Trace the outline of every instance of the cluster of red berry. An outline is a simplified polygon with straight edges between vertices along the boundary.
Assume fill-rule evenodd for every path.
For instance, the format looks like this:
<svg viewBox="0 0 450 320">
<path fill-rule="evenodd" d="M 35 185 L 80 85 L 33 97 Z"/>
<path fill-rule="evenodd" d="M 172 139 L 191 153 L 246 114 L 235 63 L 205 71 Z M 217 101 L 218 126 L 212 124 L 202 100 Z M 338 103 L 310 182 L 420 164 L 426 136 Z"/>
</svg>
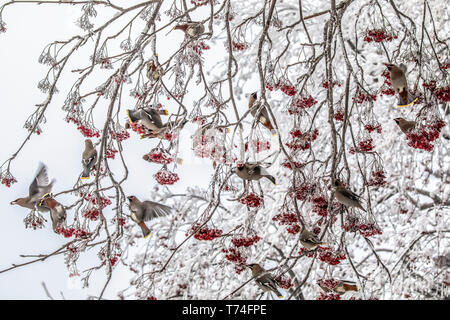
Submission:
<svg viewBox="0 0 450 320">
<path fill-rule="evenodd" d="M 206 122 L 206 117 L 202 116 L 195 116 L 192 120 L 192 122 L 198 124 L 200 126 L 204 125 Z"/>
<path fill-rule="evenodd" d="M 287 232 L 291 234 L 295 234 L 294 235 L 300 232 L 301 228 L 300 225 L 296 224 L 295 224 L 293 225 L 292 225 L 286 229 Z"/>
<path fill-rule="evenodd" d="M 159 300 L 157 298 L 153 296 L 149 296 L 148 298 L 147 296 L 147 300 Z"/>
<path fill-rule="evenodd" d="M 385 179 L 386 179 L 384 172 L 381 170 L 373 172 L 372 171 L 371 176 L 372 176 L 368 182 L 368 186 L 381 186 L 386 184 L 387 183 Z"/>
<path fill-rule="evenodd" d="M 319 247 L 318 250 L 319 258 L 321 261 L 331 265 L 335 265 L 339 264 L 342 260 L 346 259 L 346 258 L 345 254 L 337 252 L 333 252 L 331 248 L 327 247 Z"/>
<path fill-rule="evenodd" d="M 380 134 L 381 134 L 382 130 L 382 128 L 380 124 L 375 125 L 371 124 L 366 124 L 364 127 L 364 129 L 370 133 L 376 130 L 377 133 Z"/>
<path fill-rule="evenodd" d="M 329 83 L 328 81 L 324 81 L 321 85 L 323 88 L 328 89 L 329 87 Z M 343 85 L 340 82 L 336 81 L 332 81 L 332 86 L 333 88 L 336 84 L 339 88 L 340 87 Z"/>
<path fill-rule="evenodd" d="M 289 108 L 288 109 L 289 114 L 299 114 L 304 110 L 310 108 L 316 104 L 317 104 L 317 101 L 311 96 L 307 96 L 309 97 L 301 97 L 294 99 L 291 103 Z"/>
<path fill-rule="evenodd" d="M 223 248 L 221 252 L 225 253 L 225 257 L 227 260 L 232 262 L 236 264 L 235 269 L 235 273 L 240 274 L 244 269 L 245 271 L 246 258 L 242 256 L 241 251 L 240 253 L 239 249 L 231 248 L 227 249 Z"/>
<path fill-rule="evenodd" d="M 310 251 L 305 248 L 300 248 L 300 250 L 298 252 L 300 256 L 304 256 L 304 255 L 310 258 L 314 257 L 314 251 Z"/>
<path fill-rule="evenodd" d="M 120 218 L 117 220 L 115 219 L 117 218 L 113 218 L 112 221 L 114 223 L 116 223 L 116 220 L 118 223 L 119 225 L 124 226 L 126 224 L 126 220 L 124 218 Z"/>
<path fill-rule="evenodd" d="M 241 203 L 247 205 L 247 207 L 252 208 L 256 208 L 260 207 L 261 203 L 261 198 L 257 195 L 253 193 L 250 193 L 250 194 L 243 198 L 238 201 Z"/>
<path fill-rule="evenodd" d="M 275 278 L 275 282 L 276 281 L 278 286 L 284 289 L 289 289 L 294 286 L 290 278 L 285 278 L 281 276 L 279 276 Z"/>
<path fill-rule="evenodd" d="M 62 235 L 66 238 L 68 238 L 74 236 L 78 239 L 79 238 L 83 238 L 89 235 L 91 233 L 86 232 L 86 231 L 79 228 L 76 229 L 72 227 L 67 229 L 63 227 L 61 227 L 56 229 L 56 232 Z"/>
<path fill-rule="evenodd" d="M 96 209 L 89 209 L 83 213 L 83 217 L 93 221 L 95 221 L 97 220 L 99 215 L 99 211 Z"/>
<path fill-rule="evenodd" d="M 196 6 L 201 6 L 206 5 L 212 0 L 191 0 L 191 4 L 192 4 Z"/>
<path fill-rule="evenodd" d="M 434 95 L 437 99 L 443 102 L 450 102 L 450 86 L 445 87 L 437 88 L 436 82 L 437 81 L 433 80 L 428 83 L 423 83 L 422 86 L 430 90 Z"/>
<path fill-rule="evenodd" d="M 292 166 L 290 162 L 287 160 L 285 160 L 281 165 L 284 167 L 292 170 Z M 292 161 L 292 162 L 297 170 L 298 169 L 299 169 L 303 167 L 304 165 L 299 162 L 295 161 Z"/>
<path fill-rule="evenodd" d="M 387 33 L 385 30 L 381 29 L 371 29 L 373 30 L 368 30 L 364 38 L 364 41 L 369 43 L 373 41 L 378 42 L 386 41 L 389 42 L 393 40 L 393 39 L 397 39 L 397 35 L 392 35 Z"/>
<path fill-rule="evenodd" d="M 203 54 L 203 50 L 207 50 L 211 48 L 202 41 L 199 42 L 192 45 L 192 47 L 193 51 L 200 56 Z"/>
<path fill-rule="evenodd" d="M 328 202 L 323 196 L 317 196 L 319 197 L 312 198 L 313 208 L 313 212 L 317 213 L 320 216 L 326 217 L 327 216 Z"/>
<path fill-rule="evenodd" d="M 356 152 L 369 152 L 373 150 L 373 140 L 374 139 L 370 138 L 369 139 L 361 141 L 358 144 L 358 146 L 356 150 L 352 146 L 349 150 L 349 154 L 353 154 Z"/>
<path fill-rule="evenodd" d="M 222 235 L 223 231 L 219 229 L 210 229 L 206 227 L 204 227 L 197 231 L 197 232 L 194 236 L 195 239 L 199 240 L 210 241 Z M 195 232 L 195 230 L 197 230 L 199 226 L 198 224 L 194 224 L 191 228 L 191 232 Z"/>
<path fill-rule="evenodd" d="M 100 133 L 96 130 L 83 125 L 81 125 L 76 128 L 83 134 L 83 136 L 90 138 L 90 137 L 94 137 L 98 138 L 100 137 Z"/>
<path fill-rule="evenodd" d="M 173 162 L 173 158 L 169 156 L 164 155 L 162 152 L 152 151 L 151 152 L 143 156 L 143 159 L 150 162 L 154 162 L 160 164 L 168 164 L 172 162 Z"/>
<path fill-rule="evenodd" d="M 257 235 L 254 235 L 256 236 L 245 238 L 235 238 L 230 241 L 238 248 L 243 246 L 245 247 L 249 247 L 258 242 L 261 238 Z"/>
<path fill-rule="evenodd" d="M 381 230 L 376 227 L 374 223 L 361 223 L 359 218 L 354 216 L 351 216 L 347 217 L 346 222 L 342 227 L 345 231 L 350 232 L 356 232 L 358 231 L 362 236 L 366 238 L 374 235 L 381 234 L 382 234 Z"/>
<path fill-rule="evenodd" d="M 271 142 L 267 141 L 254 140 L 253 142 L 253 146 L 256 152 L 258 153 L 262 151 L 269 150 L 270 150 L 270 143 Z"/>
<path fill-rule="evenodd" d="M 158 171 L 154 176 L 155 179 L 159 184 L 164 185 L 171 185 L 178 181 L 180 179 L 179 178 L 178 174 L 165 170 L 160 170 L 162 171 Z"/>
<path fill-rule="evenodd" d="M 366 101 L 369 102 L 376 101 L 376 95 L 367 95 L 361 92 L 360 92 L 354 97 L 352 97 L 352 99 L 355 103 L 360 104 L 361 104 Z"/>
<path fill-rule="evenodd" d="M 244 43 L 240 43 L 233 41 L 232 44 L 233 51 L 242 51 L 246 49 L 247 49 L 248 45 Z"/>
<path fill-rule="evenodd" d="M 9 172 L 1 177 L 1 184 L 3 184 L 7 187 L 9 188 L 11 185 L 12 184 L 17 182 L 17 181 Z"/>
<path fill-rule="evenodd" d="M 146 134 L 147 132 L 144 126 L 143 127 L 140 123 L 134 122 L 130 124 L 132 130 L 137 133 L 140 134 Z"/>
<path fill-rule="evenodd" d="M 36 230 L 38 228 L 43 228 L 43 224 L 44 220 L 43 218 L 34 214 L 30 214 L 24 219 L 25 227 L 27 228 L 31 228 L 34 230 Z"/>
<path fill-rule="evenodd" d="M 113 68 L 110 59 L 101 59 L 100 64 L 100 68 L 103 69 L 111 69 Z"/>
<path fill-rule="evenodd" d="M 112 139 L 114 139 L 118 141 L 123 141 L 129 138 L 130 136 L 129 132 L 125 131 L 127 130 L 122 130 L 118 132 L 116 132 L 112 131 L 111 134 Z"/>
<path fill-rule="evenodd" d="M 291 213 L 287 212 L 285 213 L 280 213 L 276 215 L 272 218 L 273 221 L 277 221 L 280 225 L 289 225 L 296 224 L 298 221 L 297 217 L 295 213 Z"/>
<path fill-rule="evenodd" d="M 445 123 L 441 120 L 436 120 L 429 124 L 424 126 L 420 129 L 418 133 L 411 132 L 406 135 L 407 137 L 408 145 L 414 148 L 419 149 L 425 150 L 429 152 L 433 150 L 434 146 L 432 143 L 434 141 L 439 137 L 441 129 L 444 127 Z"/>
<path fill-rule="evenodd" d="M 309 149 L 311 146 L 311 142 L 317 139 L 319 132 L 317 128 L 316 128 L 311 132 L 306 133 L 302 134 L 299 130 L 291 130 L 290 133 L 293 138 L 293 139 L 285 143 L 285 145 L 289 148 L 294 151 L 298 150 L 302 150 L 303 151 Z"/>
<path fill-rule="evenodd" d="M 282 85 L 281 87 L 280 85 L 280 90 L 284 93 L 289 96 L 291 96 L 295 95 L 297 91 L 296 91 L 295 87 L 288 85 Z"/>
<path fill-rule="evenodd" d="M 112 204 L 111 200 L 110 200 L 107 198 L 100 196 L 100 201 L 101 207 L 102 209 L 106 207 L 107 206 Z M 97 197 L 94 195 L 90 193 L 85 197 L 84 198 L 85 200 L 90 202 L 94 205 L 98 204 L 97 203 Z M 82 196 L 82 194 L 79 195 Z"/>
<path fill-rule="evenodd" d="M 292 188 L 289 190 L 291 193 L 295 193 L 295 196 L 297 200 L 305 201 L 306 200 L 313 194 L 316 188 L 316 185 L 312 183 L 303 183 L 302 185 L 297 187 L 296 189 Z"/>
<path fill-rule="evenodd" d="M 316 300 L 341 300 L 341 296 L 338 294 L 326 294 L 322 292 L 321 292 L 319 297 L 316 298 Z"/>
<path fill-rule="evenodd" d="M 344 120 L 344 113 L 341 111 L 336 111 L 338 112 L 334 113 L 333 118 L 337 121 L 339 121 L 343 122 Z"/>
<path fill-rule="evenodd" d="M 111 159 L 115 159 L 115 156 L 118 151 L 118 150 L 113 149 L 111 148 L 112 149 L 107 149 L 106 152 L 106 158 Z"/>
<path fill-rule="evenodd" d="M 322 287 L 327 289 L 332 290 L 339 284 L 339 282 L 333 279 L 320 279 L 318 280 L 317 281 L 318 285 Z"/>
</svg>

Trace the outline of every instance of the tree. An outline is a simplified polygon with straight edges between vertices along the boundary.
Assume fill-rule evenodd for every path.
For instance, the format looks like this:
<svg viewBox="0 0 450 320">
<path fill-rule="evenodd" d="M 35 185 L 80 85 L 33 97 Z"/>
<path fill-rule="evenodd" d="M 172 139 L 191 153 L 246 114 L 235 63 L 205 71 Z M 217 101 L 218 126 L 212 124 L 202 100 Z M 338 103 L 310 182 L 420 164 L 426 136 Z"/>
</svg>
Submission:
<svg viewBox="0 0 450 320">
<path fill-rule="evenodd" d="M 69 241 L 61 247 L 34 260 L 1 271 L 6 271 L 64 253 L 67 269 L 78 276 L 77 260 L 89 249 L 96 249 L 101 263 L 81 272 L 87 286 L 92 271 L 105 272 L 108 280 L 97 298 L 101 298 L 118 264 L 126 265 L 135 275 L 129 287 L 118 293 L 119 298 L 160 299 L 231 299 L 254 298 L 263 293 L 255 284 L 246 264 L 258 262 L 272 273 L 288 299 L 403 299 L 448 299 L 449 192 L 448 141 L 450 58 L 446 31 L 447 17 L 438 14 L 447 7 L 442 2 L 414 1 L 406 4 L 389 1 L 276 1 L 155 0 L 151 1 L 127 1 L 126 8 L 118 1 L 10 1 L 0 6 L 0 30 L 7 33 L 8 7 L 29 5 L 68 6 L 80 11 L 80 33 L 66 40 L 57 40 L 45 46 L 38 60 L 49 70 L 38 86 L 47 96 L 24 123 L 29 133 L 17 151 L 1 165 L 1 181 L 7 188 L 17 183 L 11 165 L 26 144 L 46 129 L 45 116 L 55 95 L 65 94 L 65 121 L 94 142 L 99 154 L 91 179 L 86 182 L 73 174 L 74 186 L 54 191 L 53 197 L 70 196 L 71 202 L 64 203 L 68 214 L 65 225 L 56 230 Z M 173 215 L 151 221 L 152 234 L 134 255 L 136 242 L 145 241 L 129 215 L 127 183 L 156 185 L 147 197 L 175 208 Z M 191 133 L 192 155 L 210 160 L 215 170 L 207 187 L 188 188 L 182 193 L 173 193 L 172 185 L 183 185 L 177 173 L 181 166 L 180 139 Z M 145 131 L 140 124 L 126 119 L 126 109 L 149 107 L 169 110 L 168 125 L 159 133 Z M 409 92 L 417 100 L 405 107 L 398 106 L 399 95 L 393 89 L 387 64 L 405 65 Z M 278 179 L 276 187 L 268 180 L 244 181 L 234 174 L 238 163 L 258 162 Z M 365 211 L 341 205 L 333 191 L 336 178 L 362 198 Z M 276 135 L 257 121 L 247 105 L 251 93 L 256 92 L 257 112 L 265 110 Z M 183 23 L 195 21 L 205 26 L 200 35 L 186 35 L 178 44 L 168 43 L 174 33 L 183 34 Z M 130 182 L 129 176 L 137 161 L 148 161 L 154 170 L 154 181 L 143 176 Z M 310 252 L 298 240 L 304 227 L 326 243 Z M 334 289 L 339 280 L 353 280 L 360 291 L 340 295 L 320 288 Z M 44 214 L 33 209 L 25 219 L 26 227 L 43 228 Z M 400 117 L 416 122 L 413 130 L 404 134 L 392 119 Z M 127 154 L 127 141 L 142 138 L 141 155 Z M 77 75 L 73 82 L 68 73 Z"/>
</svg>

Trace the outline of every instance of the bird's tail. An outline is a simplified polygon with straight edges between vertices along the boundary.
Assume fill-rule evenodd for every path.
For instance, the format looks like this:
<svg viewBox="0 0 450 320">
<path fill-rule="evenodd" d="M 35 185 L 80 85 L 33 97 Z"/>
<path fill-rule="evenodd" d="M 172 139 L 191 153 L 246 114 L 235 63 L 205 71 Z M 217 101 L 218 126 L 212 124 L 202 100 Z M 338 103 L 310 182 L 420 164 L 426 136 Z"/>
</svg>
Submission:
<svg viewBox="0 0 450 320">
<path fill-rule="evenodd" d="M 144 221 L 139 222 L 138 224 L 140 227 L 143 233 L 144 238 L 146 238 L 150 236 L 151 235 L 151 231 L 146 225 Z"/>
<path fill-rule="evenodd" d="M 358 286 L 355 284 L 348 284 L 344 283 L 343 286 L 346 292 L 347 291 L 358 291 Z"/>
<path fill-rule="evenodd" d="M 403 90 L 403 91 L 399 93 L 399 100 L 398 107 L 406 107 L 411 105 L 417 102 L 418 98 L 409 93 L 408 90 Z"/>
<path fill-rule="evenodd" d="M 84 168 L 80 178 L 83 179 L 89 179 L 90 177 L 90 172 L 89 168 L 85 167 L 87 168 Z"/>
<path fill-rule="evenodd" d="M 265 177 L 268 178 L 272 183 L 276 185 L 276 178 L 270 175 Z"/>
</svg>

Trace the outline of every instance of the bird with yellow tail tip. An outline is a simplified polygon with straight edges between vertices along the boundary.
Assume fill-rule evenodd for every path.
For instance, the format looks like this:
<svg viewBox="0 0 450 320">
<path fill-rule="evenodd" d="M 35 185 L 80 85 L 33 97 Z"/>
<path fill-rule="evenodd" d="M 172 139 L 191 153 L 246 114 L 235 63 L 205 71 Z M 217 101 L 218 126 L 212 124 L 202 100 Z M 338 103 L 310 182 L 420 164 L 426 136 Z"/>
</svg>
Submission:
<svg viewBox="0 0 450 320">
<path fill-rule="evenodd" d="M 129 207 L 131 214 L 130 213 L 131 218 L 134 222 L 138 224 L 142 231 L 144 238 L 150 237 L 151 231 L 146 225 L 144 221 L 149 221 L 155 218 L 166 216 L 172 212 L 172 208 L 162 204 L 155 202 L 147 200 L 142 202 L 135 196 L 128 196 L 127 198 L 129 201 Z"/>
<path fill-rule="evenodd" d="M 50 216 L 52 223 L 52 228 L 55 233 L 58 233 L 57 230 L 62 225 L 65 223 L 67 214 L 66 215 L 66 210 L 64 206 L 54 199 L 53 195 L 47 194 L 41 199 L 41 200 L 39 204 L 40 207 L 42 207 L 46 208 L 50 210 Z"/>
<path fill-rule="evenodd" d="M 343 294 L 349 291 L 359 291 L 359 289 L 356 283 L 356 282 L 345 280 L 336 280 L 338 281 L 334 282 L 335 286 L 333 288 L 329 288 L 329 287 L 322 284 L 323 283 L 318 282 L 318 285 L 326 292 L 331 292 L 331 291 L 338 294 Z"/>
<path fill-rule="evenodd" d="M 326 243 L 321 241 L 314 233 L 309 231 L 304 227 L 300 235 L 300 242 L 308 251 L 314 250 L 318 247 L 322 245 L 326 245 Z"/>
<path fill-rule="evenodd" d="M 85 142 L 85 148 L 82 154 L 82 161 L 83 171 L 80 178 L 83 179 L 89 179 L 91 170 L 93 169 L 96 164 L 97 160 L 97 152 L 93 145 L 92 140 L 90 139 L 86 139 Z"/>
<path fill-rule="evenodd" d="M 392 83 L 392 85 L 395 91 L 399 96 L 398 107 L 406 107 L 411 105 L 417 102 L 418 98 L 411 95 L 409 91 L 406 76 L 405 74 L 407 69 L 404 64 L 397 66 L 393 64 L 387 64 L 386 66 L 390 74 L 390 78 Z"/>
<path fill-rule="evenodd" d="M 247 162 L 249 163 L 238 163 L 235 172 L 238 176 L 244 180 L 258 180 L 264 177 L 271 181 L 272 183 L 276 185 L 276 179 L 263 167 L 257 163 L 253 163 Z"/>
<path fill-rule="evenodd" d="M 18 205 L 22 207 L 34 210 L 35 209 L 42 212 L 46 212 L 50 209 L 43 207 L 39 206 L 41 199 L 51 192 L 53 185 L 56 180 L 54 178 L 50 183 L 48 176 L 48 170 L 46 164 L 40 163 L 35 177 L 29 187 L 29 195 L 25 197 L 16 199 L 9 204 L 14 205 Z"/>
<path fill-rule="evenodd" d="M 147 133 L 141 135 L 141 139 L 148 134 L 150 135 L 154 132 L 159 132 L 164 126 L 162 122 L 161 115 L 168 115 L 168 111 L 164 109 L 158 110 L 152 107 L 141 108 L 134 110 L 126 109 L 126 112 L 129 122 L 128 126 L 126 123 L 126 128 L 129 128 L 131 126 L 129 124 L 137 123 L 147 131 Z"/>
<path fill-rule="evenodd" d="M 409 121 L 403 118 L 399 117 L 400 118 L 395 118 L 394 120 L 399 127 L 402 132 L 406 134 L 410 133 L 412 129 L 414 129 L 416 122 L 414 121 Z"/>
<path fill-rule="evenodd" d="M 255 92 L 250 95 L 248 106 L 253 117 L 257 118 L 258 121 L 268 129 L 269 129 L 271 133 L 273 136 L 277 135 L 276 131 L 273 127 L 270 121 L 269 115 L 267 109 L 263 106 L 260 110 L 260 102 L 257 99 L 257 92 Z M 258 108 L 260 111 L 258 113 Z"/>
<path fill-rule="evenodd" d="M 283 298 L 283 296 L 279 291 L 277 288 L 277 284 L 273 276 L 269 273 L 262 267 L 258 264 L 254 263 L 246 265 L 246 266 L 251 269 L 253 278 L 254 278 L 257 285 L 265 292 L 274 292 L 278 297 L 279 298 Z"/>
</svg>

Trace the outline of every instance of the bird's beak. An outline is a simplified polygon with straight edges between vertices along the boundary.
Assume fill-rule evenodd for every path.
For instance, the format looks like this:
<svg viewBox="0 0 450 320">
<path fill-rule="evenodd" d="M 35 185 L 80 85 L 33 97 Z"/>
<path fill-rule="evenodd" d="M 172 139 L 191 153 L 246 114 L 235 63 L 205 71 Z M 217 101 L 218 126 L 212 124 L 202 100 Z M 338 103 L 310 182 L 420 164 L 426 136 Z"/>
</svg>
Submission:
<svg viewBox="0 0 450 320">
<path fill-rule="evenodd" d="M 130 202 L 131 200 L 131 196 L 128 196 L 127 198 Z"/>
<path fill-rule="evenodd" d="M 16 201 L 12 201 L 11 203 L 10 201 L 10 205 L 15 205 L 16 203 Z"/>
</svg>

